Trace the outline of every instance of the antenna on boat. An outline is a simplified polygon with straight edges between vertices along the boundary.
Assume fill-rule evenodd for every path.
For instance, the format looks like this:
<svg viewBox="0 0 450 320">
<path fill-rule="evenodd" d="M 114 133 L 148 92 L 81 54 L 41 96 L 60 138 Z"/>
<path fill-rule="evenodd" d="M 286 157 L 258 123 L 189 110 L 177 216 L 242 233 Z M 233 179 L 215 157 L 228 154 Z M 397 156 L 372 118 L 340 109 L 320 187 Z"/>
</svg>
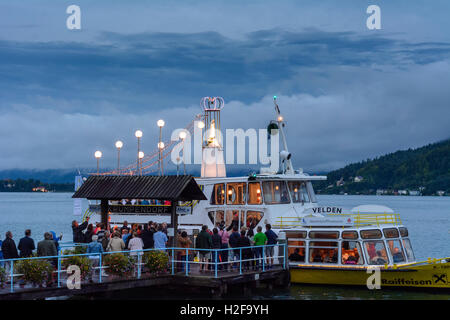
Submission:
<svg viewBox="0 0 450 320">
<path fill-rule="evenodd" d="M 294 174 L 294 172 L 291 160 L 291 154 L 288 150 L 288 148 L 286 138 L 284 131 L 285 124 L 284 119 L 284 118 L 281 114 L 281 112 L 277 103 L 277 96 L 274 96 L 273 99 L 274 104 L 277 118 L 276 121 L 277 126 L 281 133 L 282 145 L 283 149 L 280 153 L 280 158 L 282 162 L 285 166 L 283 173 L 290 174 Z"/>
</svg>

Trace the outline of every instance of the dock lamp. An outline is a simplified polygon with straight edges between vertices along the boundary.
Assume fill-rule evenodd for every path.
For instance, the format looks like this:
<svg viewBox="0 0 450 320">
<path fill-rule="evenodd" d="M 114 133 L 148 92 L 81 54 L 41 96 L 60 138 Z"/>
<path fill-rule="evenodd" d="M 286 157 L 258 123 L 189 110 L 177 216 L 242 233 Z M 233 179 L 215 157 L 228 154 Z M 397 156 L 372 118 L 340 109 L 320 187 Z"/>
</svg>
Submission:
<svg viewBox="0 0 450 320">
<path fill-rule="evenodd" d="M 159 174 L 162 175 L 163 175 L 162 156 L 162 149 L 164 148 L 164 144 L 162 141 L 162 128 L 163 128 L 165 124 L 164 120 L 161 119 L 157 121 L 157 125 L 159 128 L 159 140 L 158 144 L 159 154 Z M 159 146 L 162 144 L 162 147 Z"/>
<path fill-rule="evenodd" d="M 117 142 L 116 140 L 115 147 L 117 148 L 118 152 L 118 159 L 117 172 L 119 176 L 120 173 L 120 151 L 123 146 L 123 142 L 119 140 Z"/>
<path fill-rule="evenodd" d="M 138 148 L 137 153 L 138 157 L 137 158 L 137 172 L 140 172 L 140 161 L 139 157 L 140 147 L 140 139 L 142 138 L 143 134 L 144 133 L 140 130 L 136 130 L 135 133 L 135 135 L 137 139 L 138 144 L 137 147 Z"/>
<path fill-rule="evenodd" d="M 197 124 L 197 125 L 200 130 L 202 145 L 203 147 L 203 128 L 205 127 L 205 123 L 203 121 L 199 121 Z"/>
<path fill-rule="evenodd" d="M 102 156 L 102 152 L 97 150 L 94 154 L 94 155 L 97 160 L 97 176 L 99 173 L 99 161 Z"/>
<path fill-rule="evenodd" d="M 186 175 L 185 157 L 185 140 L 187 136 L 187 135 L 186 131 L 182 131 L 179 133 L 179 137 L 182 141 L 183 160 L 183 163 L 184 175 Z"/>
<path fill-rule="evenodd" d="M 145 154 L 143 153 L 145 152 L 139 151 L 138 155 L 139 165 L 139 175 L 142 175 L 142 159 L 143 159 Z"/>
<path fill-rule="evenodd" d="M 160 175 L 164 175 L 162 159 L 162 150 L 163 150 L 165 145 L 164 144 L 163 142 L 159 142 L 158 144 L 159 154 L 159 161 L 160 171 Z"/>
</svg>

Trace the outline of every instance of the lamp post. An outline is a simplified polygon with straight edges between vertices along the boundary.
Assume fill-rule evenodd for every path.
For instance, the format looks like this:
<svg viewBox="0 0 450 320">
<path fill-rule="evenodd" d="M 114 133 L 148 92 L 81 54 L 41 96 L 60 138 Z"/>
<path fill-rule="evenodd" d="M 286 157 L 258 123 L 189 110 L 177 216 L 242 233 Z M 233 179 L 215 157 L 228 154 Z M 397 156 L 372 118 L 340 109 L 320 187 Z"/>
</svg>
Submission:
<svg viewBox="0 0 450 320">
<path fill-rule="evenodd" d="M 118 152 L 118 161 L 117 170 L 117 174 L 120 175 L 120 151 L 123 146 L 123 142 L 119 140 L 117 142 L 116 140 L 115 147 L 117 148 Z"/>
<path fill-rule="evenodd" d="M 142 175 L 142 160 L 144 157 L 144 152 L 140 151 L 139 151 L 138 155 L 139 163 L 139 175 Z"/>
<path fill-rule="evenodd" d="M 163 167 L 162 162 L 162 151 L 164 148 L 164 144 L 163 142 L 159 142 L 158 144 L 160 163 L 160 175 L 164 175 Z"/>
<path fill-rule="evenodd" d="M 139 175 L 140 171 L 140 161 L 139 157 L 140 147 L 140 139 L 142 138 L 143 134 L 144 133 L 140 130 L 136 130 L 135 135 L 137 139 L 138 144 L 137 145 L 138 150 L 137 151 L 137 172 Z"/>
<path fill-rule="evenodd" d="M 162 155 L 162 149 L 164 148 L 164 144 L 162 141 L 162 128 L 163 128 L 165 124 L 164 120 L 161 119 L 157 121 L 157 126 L 158 126 L 160 130 L 158 147 L 159 151 L 159 174 L 162 175 L 163 175 Z"/>
<path fill-rule="evenodd" d="M 185 157 L 185 139 L 187 135 L 188 134 L 184 131 L 181 131 L 179 134 L 180 139 L 182 140 L 183 159 L 183 163 L 184 175 L 186 175 Z"/>
<path fill-rule="evenodd" d="M 202 131 L 205 126 L 205 123 L 203 121 L 199 121 L 197 125 L 200 130 L 201 136 L 202 146 L 203 148 L 203 131 Z"/>
<path fill-rule="evenodd" d="M 102 156 L 102 152 L 97 150 L 94 154 L 94 155 L 97 160 L 97 175 L 99 175 L 99 161 Z"/>
</svg>

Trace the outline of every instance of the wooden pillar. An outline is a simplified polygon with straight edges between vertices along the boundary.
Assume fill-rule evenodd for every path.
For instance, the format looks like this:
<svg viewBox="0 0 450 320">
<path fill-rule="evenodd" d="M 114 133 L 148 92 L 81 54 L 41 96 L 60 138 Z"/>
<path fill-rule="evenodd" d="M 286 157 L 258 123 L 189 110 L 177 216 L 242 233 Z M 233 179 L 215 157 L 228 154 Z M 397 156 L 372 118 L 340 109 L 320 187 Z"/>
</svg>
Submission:
<svg viewBox="0 0 450 320">
<path fill-rule="evenodd" d="M 108 215 L 109 208 L 108 201 L 107 199 L 102 199 L 101 202 L 101 224 L 102 222 L 105 226 L 105 230 L 108 230 L 108 226 L 109 222 Z"/>
<path fill-rule="evenodd" d="M 178 216 L 176 213 L 176 211 L 177 201 L 171 201 L 171 222 L 174 233 L 172 241 L 172 247 L 176 247 L 177 242 L 178 224 Z"/>
</svg>

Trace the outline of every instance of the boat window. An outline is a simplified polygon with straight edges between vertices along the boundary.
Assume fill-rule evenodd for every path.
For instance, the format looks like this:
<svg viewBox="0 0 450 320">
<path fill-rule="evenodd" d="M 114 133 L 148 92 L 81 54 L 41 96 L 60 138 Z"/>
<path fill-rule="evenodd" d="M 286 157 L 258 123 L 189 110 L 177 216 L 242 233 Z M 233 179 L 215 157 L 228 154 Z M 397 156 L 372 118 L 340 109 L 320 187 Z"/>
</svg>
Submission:
<svg viewBox="0 0 450 320">
<path fill-rule="evenodd" d="M 222 210 L 217 210 L 215 216 L 215 224 L 216 226 L 222 224 L 220 223 L 224 222 L 224 211 Z"/>
<path fill-rule="evenodd" d="M 213 225 L 214 225 L 214 216 L 215 212 L 213 211 L 209 211 L 208 213 L 208 217 Z"/>
<path fill-rule="evenodd" d="M 310 202 L 309 196 L 306 188 L 306 184 L 304 182 L 296 181 L 289 181 L 288 184 L 291 196 L 293 202 L 296 203 Z"/>
<path fill-rule="evenodd" d="M 225 186 L 224 184 L 215 184 L 212 192 L 211 199 L 210 203 L 213 204 L 218 205 L 222 205 L 224 204 Z"/>
<path fill-rule="evenodd" d="M 291 232 L 293 231 L 288 231 L 287 233 L 286 231 L 287 238 L 298 238 L 302 239 L 306 238 L 307 232 L 305 231 L 299 231 Z"/>
<path fill-rule="evenodd" d="M 358 239 L 358 233 L 355 231 L 343 231 L 342 234 L 342 239 Z"/>
<path fill-rule="evenodd" d="M 337 231 L 310 231 L 309 233 L 309 237 L 312 239 L 338 239 L 339 235 L 339 232 Z"/>
<path fill-rule="evenodd" d="M 227 183 L 227 204 L 245 204 L 246 183 Z"/>
<path fill-rule="evenodd" d="M 225 224 L 227 229 L 226 230 L 228 231 L 232 230 L 234 226 L 237 226 L 239 231 L 242 226 L 244 222 L 244 211 L 236 210 L 226 210 Z"/>
<path fill-rule="evenodd" d="M 311 182 L 309 180 L 306 184 L 310 199 L 311 202 L 316 203 L 317 201 L 313 187 Z"/>
<path fill-rule="evenodd" d="M 248 210 L 246 216 L 246 227 L 254 229 L 258 224 L 260 222 L 264 215 L 264 213 L 259 211 L 252 211 Z"/>
<path fill-rule="evenodd" d="M 213 225 L 216 226 L 220 225 L 220 223 L 224 221 L 224 211 L 222 210 L 218 210 L 216 211 L 209 211 L 208 213 L 208 217 Z"/>
<path fill-rule="evenodd" d="M 376 229 L 371 229 L 373 230 L 364 230 L 360 231 L 361 238 L 364 239 L 378 239 L 382 237 L 382 234 L 380 230 Z"/>
<path fill-rule="evenodd" d="M 288 239 L 288 258 L 290 262 L 305 262 L 305 241 L 303 241 L 295 239 Z"/>
<path fill-rule="evenodd" d="M 403 245 L 404 248 L 407 256 L 408 261 L 411 262 L 415 261 L 415 258 L 410 241 L 407 237 L 406 239 L 402 239 Z"/>
<path fill-rule="evenodd" d="M 249 196 L 248 200 L 248 204 L 262 204 L 261 189 L 260 183 L 258 182 L 249 182 L 248 185 L 248 192 Z"/>
<path fill-rule="evenodd" d="M 383 265 L 390 262 L 389 261 L 385 246 L 383 241 L 379 240 L 377 241 L 365 241 L 364 244 L 365 249 L 367 256 L 369 260 L 368 264 L 373 265 Z"/>
<path fill-rule="evenodd" d="M 263 183 L 264 201 L 267 204 L 277 204 L 288 203 L 290 202 L 287 187 L 285 182 L 283 181 L 264 181 Z"/>
<path fill-rule="evenodd" d="M 406 227 L 401 227 L 399 228 L 400 234 L 402 237 L 408 237 L 408 231 Z"/>
<path fill-rule="evenodd" d="M 393 259 L 394 264 L 395 263 L 399 263 L 404 262 L 406 261 L 401 245 L 400 240 L 388 240 L 387 242 L 390 253 Z"/>
<path fill-rule="evenodd" d="M 338 247 L 337 249 L 338 243 L 336 242 L 323 242 L 315 241 L 310 243 L 309 250 L 309 261 L 317 263 L 329 263 L 336 264 L 338 260 Z"/>
<path fill-rule="evenodd" d="M 399 233 L 397 229 L 395 228 L 385 228 L 387 229 L 383 229 L 383 231 L 385 238 L 397 238 L 399 237 Z"/>
<path fill-rule="evenodd" d="M 364 264 L 364 262 L 363 255 L 361 250 L 360 243 L 356 241 L 344 241 L 342 242 L 341 253 L 341 263 L 347 265 L 351 264 L 360 265 Z"/>
</svg>

